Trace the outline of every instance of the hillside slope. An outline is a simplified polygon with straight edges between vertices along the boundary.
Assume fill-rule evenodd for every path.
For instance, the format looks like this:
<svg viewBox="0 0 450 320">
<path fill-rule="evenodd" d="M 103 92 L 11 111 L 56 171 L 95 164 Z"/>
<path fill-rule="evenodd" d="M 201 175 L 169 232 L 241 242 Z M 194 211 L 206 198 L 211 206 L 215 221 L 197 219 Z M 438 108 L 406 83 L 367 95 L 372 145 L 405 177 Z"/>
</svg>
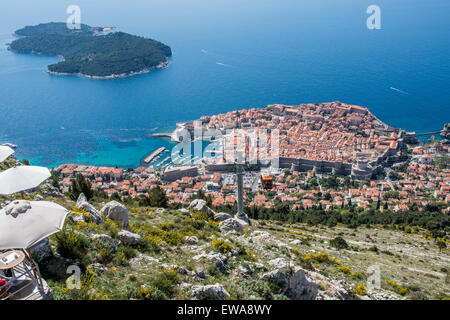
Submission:
<svg viewBox="0 0 450 320">
<path fill-rule="evenodd" d="M 449 296 L 448 275 L 449 251 L 439 251 L 425 230 L 414 228 L 408 232 L 380 227 L 351 229 L 340 226 L 330 227 L 252 220 L 252 225 L 243 227 L 228 215 L 212 212 L 201 199 L 192 204 L 191 208 L 176 210 L 146 207 L 125 207 L 117 202 L 101 203 L 88 203 L 81 196 L 76 203 L 61 197 L 47 184 L 41 190 L 42 194 L 72 210 L 64 230 L 50 238 L 51 255 L 44 242 L 34 253 L 44 277 L 52 288 L 55 299 L 441 299 Z M 83 272 L 81 289 L 67 289 L 67 267 L 74 264 L 79 265 Z M 366 282 L 378 267 L 381 287 L 369 290 Z M 339 250 L 332 246 L 336 237 L 344 238 L 348 246 Z"/>
</svg>

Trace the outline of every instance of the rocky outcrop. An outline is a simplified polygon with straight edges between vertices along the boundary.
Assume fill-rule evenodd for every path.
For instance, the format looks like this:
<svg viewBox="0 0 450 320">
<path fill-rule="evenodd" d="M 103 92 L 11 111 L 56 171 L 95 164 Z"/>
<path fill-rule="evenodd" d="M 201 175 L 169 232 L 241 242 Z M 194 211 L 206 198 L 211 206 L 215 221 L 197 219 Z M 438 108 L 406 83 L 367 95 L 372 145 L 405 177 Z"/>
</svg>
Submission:
<svg viewBox="0 0 450 320">
<path fill-rule="evenodd" d="M 219 223 L 219 229 L 222 231 L 226 231 L 224 232 L 231 231 L 241 232 L 243 231 L 243 227 L 242 224 L 235 219 L 231 218 L 233 219 L 228 219 Z"/>
<path fill-rule="evenodd" d="M 310 278 L 306 271 L 299 267 L 295 267 L 291 270 L 285 270 L 277 269 L 265 274 L 261 277 L 262 279 L 273 283 L 279 286 L 283 291 L 285 295 L 291 299 L 296 300 L 315 300 L 317 296 L 318 292 L 318 287 L 316 283 Z"/>
<path fill-rule="evenodd" d="M 87 202 L 87 199 L 83 193 L 80 193 L 75 206 L 86 211 L 94 223 L 103 223 L 103 219 L 99 211 L 92 205 Z"/>
<path fill-rule="evenodd" d="M 45 238 L 30 248 L 30 251 L 34 260 L 39 263 L 53 256 L 53 255 L 48 238 Z"/>
<path fill-rule="evenodd" d="M 51 182 L 48 181 L 43 184 L 38 189 L 41 193 L 49 196 L 61 198 L 65 196 L 54 186 L 53 186 Z"/>
<path fill-rule="evenodd" d="M 203 253 L 197 255 L 192 258 L 195 261 L 200 261 L 201 259 L 205 259 L 210 261 L 213 262 L 223 273 L 226 269 L 227 257 L 224 255 L 220 253 L 211 253 L 207 254 L 203 252 Z"/>
<path fill-rule="evenodd" d="M 104 234 L 96 234 L 92 236 L 92 238 L 102 242 L 104 244 L 108 246 L 113 250 L 115 251 L 116 249 L 116 245 L 112 237 L 108 235 Z"/>
<path fill-rule="evenodd" d="M 224 221 L 232 218 L 232 216 L 230 214 L 222 212 L 218 213 L 215 213 L 214 216 L 214 220 L 217 221 Z"/>
<path fill-rule="evenodd" d="M 221 284 L 217 283 L 213 285 L 199 286 L 193 286 L 192 289 L 192 295 L 196 298 L 202 300 L 224 300 L 229 298 L 230 296 L 229 294 L 224 288 Z"/>
<path fill-rule="evenodd" d="M 142 237 L 138 234 L 134 233 L 124 230 L 123 230 L 118 233 L 118 238 L 123 242 L 127 244 L 136 244 L 141 238 Z"/>
<path fill-rule="evenodd" d="M 103 273 L 108 270 L 108 268 L 102 264 L 98 263 L 93 263 L 88 266 L 88 268 L 96 272 L 97 275 L 99 275 Z"/>
<path fill-rule="evenodd" d="M 109 201 L 100 211 L 103 215 L 105 218 L 110 219 L 116 222 L 121 226 L 124 228 L 128 229 L 129 227 L 129 221 L 128 212 L 127 208 L 123 205 L 116 201 Z"/>
<path fill-rule="evenodd" d="M 205 200 L 201 199 L 195 199 L 190 203 L 189 208 L 200 211 L 206 214 L 210 217 L 213 218 L 215 213 L 213 210 L 208 207 Z"/>
<path fill-rule="evenodd" d="M 198 237 L 194 236 L 186 236 L 185 239 L 189 244 L 197 244 L 199 241 Z"/>
<path fill-rule="evenodd" d="M 139 253 L 138 256 L 135 257 L 129 260 L 130 265 L 137 267 L 140 266 L 147 264 L 159 263 L 159 259 L 145 255 L 141 253 Z"/>
<path fill-rule="evenodd" d="M 33 201 L 40 201 L 44 200 L 44 197 L 42 195 L 38 194 L 36 194 L 33 199 Z"/>
</svg>

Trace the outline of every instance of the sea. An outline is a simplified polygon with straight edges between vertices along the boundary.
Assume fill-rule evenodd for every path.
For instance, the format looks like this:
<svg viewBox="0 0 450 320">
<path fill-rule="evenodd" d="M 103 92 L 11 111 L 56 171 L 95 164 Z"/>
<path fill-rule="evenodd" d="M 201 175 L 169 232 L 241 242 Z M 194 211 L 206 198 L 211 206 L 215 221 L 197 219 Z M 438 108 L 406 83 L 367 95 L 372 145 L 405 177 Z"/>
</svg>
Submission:
<svg viewBox="0 0 450 320">
<path fill-rule="evenodd" d="M 263 107 L 273 103 L 292 104 L 338 101 L 367 107 L 380 119 L 389 125 L 420 133 L 440 130 L 450 119 L 450 1 L 446 0 L 199 0 L 129 0 L 125 1 L 87 0 L 17 0 L 0 2 L 0 143 L 9 142 L 17 145 L 16 153 L 19 159 L 28 159 L 32 164 L 53 167 L 63 163 L 76 163 L 130 168 L 139 166 L 142 158 L 158 147 L 172 148 L 175 144 L 166 138 L 152 138 L 151 133 L 170 132 L 178 122 L 194 120 L 200 117 L 244 108 Z M 81 9 L 81 22 L 93 26 L 111 26 L 121 31 L 158 40 L 170 46 L 174 52 L 168 68 L 128 78 L 105 80 L 88 79 L 75 76 L 54 76 L 44 72 L 47 66 L 60 60 L 56 57 L 18 54 L 7 51 L 7 44 L 14 40 L 13 32 L 21 27 L 47 22 L 65 22 L 69 16 L 66 8 L 75 4 Z M 372 12 L 366 12 L 371 4 L 379 7 L 380 29 L 369 29 L 366 23 Z"/>
</svg>

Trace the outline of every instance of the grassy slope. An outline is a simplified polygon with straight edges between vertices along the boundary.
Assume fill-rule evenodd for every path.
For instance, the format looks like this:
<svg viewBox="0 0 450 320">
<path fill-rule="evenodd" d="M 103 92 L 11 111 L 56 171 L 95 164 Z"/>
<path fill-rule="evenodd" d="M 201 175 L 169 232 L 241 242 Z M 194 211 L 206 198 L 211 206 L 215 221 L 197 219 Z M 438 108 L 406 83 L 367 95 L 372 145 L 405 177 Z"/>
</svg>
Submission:
<svg viewBox="0 0 450 320">
<path fill-rule="evenodd" d="M 268 262 L 275 258 L 284 258 L 293 265 L 312 266 L 319 273 L 335 280 L 343 280 L 343 285 L 350 293 L 359 283 L 366 283 L 368 267 L 375 264 L 380 265 L 382 292 L 401 299 L 438 299 L 449 296 L 449 285 L 445 281 L 449 260 L 448 251 L 440 252 L 431 239 L 426 239 L 425 231 L 417 229 L 410 233 L 385 229 L 381 227 L 349 229 L 339 225 L 333 228 L 295 224 L 290 225 L 272 221 L 255 222 L 240 235 L 235 234 L 223 235 L 213 221 L 207 222 L 199 213 L 191 212 L 192 218 L 176 210 L 170 210 L 160 213 L 154 208 L 129 208 L 132 230 L 151 240 L 133 248 L 120 245 L 115 253 L 101 255 L 102 249 L 93 239 L 80 260 L 85 264 L 100 262 L 107 266 L 107 271 L 92 278 L 92 283 L 85 285 L 90 294 L 83 297 L 119 299 L 142 298 L 147 292 L 139 292 L 140 285 L 148 285 L 151 289 L 150 298 L 190 299 L 190 284 L 199 285 L 221 283 L 234 299 L 286 299 L 277 287 L 258 278 L 265 272 L 257 270 L 256 263 L 262 263 L 270 270 L 275 269 Z M 233 249 L 240 252 L 233 257 L 229 252 L 225 273 L 220 271 L 211 261 L 192 259 L 199 253 L 218 253 L 211 245 L 212 240 L 219 237 L 229 240 Z M 85 235 L 107 233 L 117 240 L 117 233 L 120 228 L 108 221 L 102 225 L 68 223 L 69 228 Z M 79 298 L 81 293 L 63 289 L 65 285 L 61 278 L 55 277 L 48 279 L 56 298 L 66 299 Z M 200 267 L 205 269 L 206 279 L 202 281 L 179 273 L 171 273 L 164 263 L 177 265 L 193 271 Z M 340 265 L 304 259 L 310 252 L 314 254 L 323 253 L 340 261 Z M 329 240 L 341 235 L 349 244 L 351 248 L 338 251 L 329 246 Z M 255 230 L 269 232 L 273 238 L 266 242 L 248 241 Z M 156 258 L 159 262 L 138 262 L 132 257 L 141 253 Z M 326 298 L 329 283 L 320 280 L 317 286 Z M 240 274 L 239 267 L 251 268 L 255 271 L 249 277 Z M 200 239 L 196 245 L 188 244 L 184 237 L 194 235 Z M 75 204 L 67 200 L 61 204 L 69 208 Z M 283 248 L 283 243 L 294 249 L 289 253 Z M 398 288 L 408 288 L 407 292 L 400 296 Z M 392 280 L 399 284 L 396 288 L 386 282 Z M 293 245 L 289 242 L 297 239 L 302 243 Z M 56 244 L 54 235 L 51 239 L 52 246 Z"/>
</svg>

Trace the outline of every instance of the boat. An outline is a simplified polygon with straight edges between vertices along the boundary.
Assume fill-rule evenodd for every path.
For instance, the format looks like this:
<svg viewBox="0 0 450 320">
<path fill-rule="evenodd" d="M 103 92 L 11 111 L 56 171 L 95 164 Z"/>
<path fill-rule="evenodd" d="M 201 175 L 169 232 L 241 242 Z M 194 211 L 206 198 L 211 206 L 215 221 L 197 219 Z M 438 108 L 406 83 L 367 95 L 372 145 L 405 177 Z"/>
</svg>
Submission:
<svg viewBox="0 0 450 320">
<path fill-rule="evenodd" d="M 17 145 L 10 143 L 3 143 L 2 146 L 6 146 L 12 148 L 17 148 Z"/>
</svg>

